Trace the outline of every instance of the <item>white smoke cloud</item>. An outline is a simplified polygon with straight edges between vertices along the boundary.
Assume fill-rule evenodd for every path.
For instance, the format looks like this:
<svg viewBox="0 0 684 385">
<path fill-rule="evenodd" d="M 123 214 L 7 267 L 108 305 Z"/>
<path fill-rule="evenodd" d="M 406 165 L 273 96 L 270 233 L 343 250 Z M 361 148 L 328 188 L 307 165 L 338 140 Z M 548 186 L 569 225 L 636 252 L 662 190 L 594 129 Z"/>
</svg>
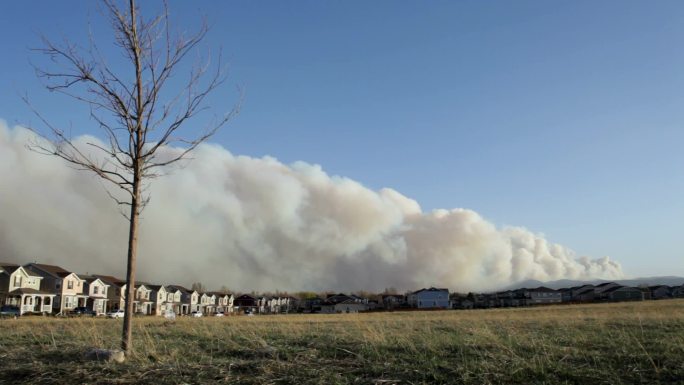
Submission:
<svg viewBox="0 0 684 385">
<path fill-rule="evenodd" d="M 326 174 L 320 166 L 299 162 L 287 166 L 270 157 L 258 158 L 236 156 L 218 145 L 203 145 L 193 154 L 193 160 L 150 184 L 151 201 L 142 216 L 139 252 L 139 277 L 152 282 L 188 284 L 197 280 L 214 289 L 224 285 L 237 290 L 361 289 L 378 290 L 388 287 L 411 289 L 434 285 L 462 291 L 493 289 L 525 279 L 549 280 L 554 279 L 622 278 L 621 266 L 607 257 L 601 259 L 577 258 L 572 251 L 520 227 L 498 229 L 472 210 L 460 209 L 423 212 L 417 202 L 391 189 L 371 190 L 350 179 Z M 34 135 L 22 127 L 9 128 L 0 120 L 0 260 L 21 263 L 35 260 L 57 264 L 78 272 L 124 275 L 128 225 L 104 190 L 111 188 L 89 173 L 71 168 L 63 161 L 29 151 L 25 146 Z M 167 157 L 180 150 L 164 147 Z M 79 143 L 98 139 L 81 137 Z"/>
</svg>

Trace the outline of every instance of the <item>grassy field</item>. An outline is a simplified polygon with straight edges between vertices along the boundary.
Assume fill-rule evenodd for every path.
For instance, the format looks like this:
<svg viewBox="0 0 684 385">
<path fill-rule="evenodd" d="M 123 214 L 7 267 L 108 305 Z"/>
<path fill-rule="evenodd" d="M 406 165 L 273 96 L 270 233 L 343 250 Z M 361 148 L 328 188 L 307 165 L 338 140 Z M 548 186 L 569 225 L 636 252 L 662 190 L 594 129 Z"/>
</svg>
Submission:
<svg viewBox="0 0 684 385">
<path fill-rule="evenodd" d="M 491 384 L 633 384 L 684 383 L 684 299 L 633 303 L 561 306 L 519 309 L 328 315 L 295 315 L 165 320 L 154 318 L 137 319 L 135 352 L 122 364 L 85 361 L 82 355 L 88 347 L 116 348 L 121 320 L 29 318 L 0 321 L 0 383 L 126 383 L 363 384 L 429 384 L 440 383 Z"/>
</svg>

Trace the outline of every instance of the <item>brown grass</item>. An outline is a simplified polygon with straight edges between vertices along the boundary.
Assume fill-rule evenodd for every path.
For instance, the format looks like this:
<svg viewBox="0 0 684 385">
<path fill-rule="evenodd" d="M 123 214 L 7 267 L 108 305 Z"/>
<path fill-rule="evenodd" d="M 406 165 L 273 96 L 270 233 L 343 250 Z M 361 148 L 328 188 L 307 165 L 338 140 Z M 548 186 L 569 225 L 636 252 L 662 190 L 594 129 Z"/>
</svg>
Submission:
<svg viewBox="0 0 684 385">
<path fill-rule="evenodd" d="M 533 308 L 460 311 L 322 315 L 290 315 L 193 319 L 185 318 L 172 322 L 156 318 L 140 318 L 135 321 L 135 351 L 123 365 L 83 361 L 83 353 L 88 347 L 117 348 L 121 320 L 30 318 L 0 321 L 0 383 L 135 383 L 358 384 L 422 384 L 445 383 L 486 384 L 547 384 L 568 383 L 579 384 L 684 383 L 684 299 L 633 303 L 561 306 Z"/>
</svg>

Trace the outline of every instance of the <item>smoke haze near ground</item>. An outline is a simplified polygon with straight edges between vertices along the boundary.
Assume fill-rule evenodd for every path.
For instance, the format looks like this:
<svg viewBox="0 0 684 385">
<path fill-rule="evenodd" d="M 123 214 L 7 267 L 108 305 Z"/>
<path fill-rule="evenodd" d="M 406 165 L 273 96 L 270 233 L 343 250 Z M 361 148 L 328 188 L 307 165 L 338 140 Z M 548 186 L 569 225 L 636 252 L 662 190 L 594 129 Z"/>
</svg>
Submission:
<svg viewBox="0 0 684 385">
<path fill-rule="evenodd" d="M 286 165 L 271 157 L 257 158 L 234 155 L 218 145 L 201 145 L 185 165 L 168 170 L 170 175 L 154 180 L 148 189 L 152 199 L 142 215 L 138 265 L 138 278 L 163 284 L 201 282 L 210 288 L 225 286 L 235 290 L 381 290 L 387 287 L 414 289 L 429 286 L 440 286 L 460 291 L 496 289 L 521 280 L 589 279 L 594 278 L 616 279 L 623 277 L 620 264 L 605 257 L 597 259 L 576 256 L 571 250 L 520 227 L 498 228 L 470 209 L 457 209 L 423 212 L 417 202 L 390 188 L 373 191 L 350 179 L 326 174 L 320 166 L 302 162 Z M 73 169 L 62 160 L 28 151 L 27 144 L 35 135 L 22 127 L 10 128 L 0 120 L 0 261 L 20 263 L 36 261 L 61 265 L 68 270 L 124 276 L 127 241 L 127 223 L 104 189 L 115 190 L 90 172 Z M 83 145 L 97 138 L 80 136 L 76 141 Z M 178 153 L 179 149 L 163 148 L 161 156 Z"/>
</svg>

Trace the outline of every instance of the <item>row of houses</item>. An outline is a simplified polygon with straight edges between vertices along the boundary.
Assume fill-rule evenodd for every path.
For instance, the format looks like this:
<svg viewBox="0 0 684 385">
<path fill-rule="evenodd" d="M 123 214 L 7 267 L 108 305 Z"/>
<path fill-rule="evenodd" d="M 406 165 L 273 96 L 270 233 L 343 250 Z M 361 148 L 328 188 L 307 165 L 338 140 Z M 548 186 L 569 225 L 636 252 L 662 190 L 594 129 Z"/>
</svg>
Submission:
<svg viewBox="0 0 684 385">
<path fill-rule="evenodd" d="M 125 305 L 127 286 L 125 281 L 112 276 L 95 274 L 81 274 L 69 271 L 59 266 L 36 263 L 30 263 L 23 266 L 7 263 L 0 263 L 0 304 L 17 306 L 21 314 L 30 313 L 65 314 L 78 307 L 86 307 L 100 316 L 111 310 L 123 309 Z M 187 315 L 197 311 L 206 315 L 218 313 L 230 313 L 238 309 L 233 294 L 218 292 L 200 292 L 186 288 L 180 285 L 162 285 L 140 282 L 135 286 L 133 307 L 135 314 L 160 315 L 170 310 L 179 315 Z M 260 300 L 257 308 L 264 311 L 275 309 L 280 310 L 284 301 L 270 298 Z"/>
<path fill-rule="evenodd" d="M 672 287 L 664 285 L 637 287 L 624 286 L 614 282 L 606 282 L 596 285 L 589 284 L 556 290 L 545 287 L 531 288 L 525 288 L 485 294 L 470 293 L 466 295 L 455 293 L 451 295 L 451 307 L 457 309 L 529 306 L 548 304 L 635 301 L 640 301 L 653 299 L 684 298 L 684 285 Z"/>
<path fill-rule="evenodd" d="M 653 300 L 672 298 L 684 298 L 684 285 L 671 287 L 666 285 L 660 285 L 640 287 L 625 286 L 614 282 L 607 282 L 596 285 L 588 284 L 569 288 L 553 289 L 547 287 L 527 288 L 490 293 L 449 293 L 448 289 L 431 288 L 405 294 L 382 294 L 382 307 L 386 310 L 415 308 L 424 309 L 432 308 L 437 309 L 462 309 L 529 306 L 551 304 L 572 303 L 607 302 Z"/>
<path fill-rule="evenodd" d="M 296 312 L 319 313 L 353 313 L 378 309 L 460 309 L 529 306 L 546 304 L 657 299 L 680 297 L 684 298 L 684 285 L 673 287 L 662 285 L 647 287 L 630 287 L 611 282 L 594 285 L 590 284 L 556 290 L 545 287 L 518 289 L 486 294 L 476 293 L 463 294 L 451 293 L 445 288 L 426 288 L 405 294 L 385 294 L 373 300 L 352 294 L 336 293 L 321 297 L 301 299 L 290 296 L 260 296 L 245 294 L 235 297 L 232 293 L 210 291 L 200 292 L 177 285 L 163 285 L 140 282 L 135 286 L 133 307 L 135 314 L 152 315 L 161 315 L 171 311 L 178 315 L 187 315 L 196 312 L 206 315 L 240 313 L 276 314 Z M 110 311 L 124 308 L 127 289 L 125 280 L 106 275 L 76 273 L 57 266 L 33 262 L 22 266 L 9 263 L 0 263 L 0 304 L 18 306 L 20 314 L 29 313 L 65 314 L 77 307 L 85 307 L 100 315 Z"/>
</svg>

